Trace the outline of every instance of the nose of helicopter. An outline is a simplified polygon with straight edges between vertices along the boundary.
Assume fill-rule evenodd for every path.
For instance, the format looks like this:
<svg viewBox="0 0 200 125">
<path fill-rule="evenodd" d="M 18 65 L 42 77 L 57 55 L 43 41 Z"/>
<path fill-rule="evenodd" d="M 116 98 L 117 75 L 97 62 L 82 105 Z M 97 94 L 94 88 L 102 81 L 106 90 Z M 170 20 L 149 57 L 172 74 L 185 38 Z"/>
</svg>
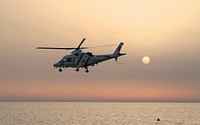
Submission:
<svg viewBox="0 0 200 125">
<path fill-rule="evenodd" d="M 58 62 L 53 65 L 55 67 L 60 67 L 60 63 Z"/>
</svg>

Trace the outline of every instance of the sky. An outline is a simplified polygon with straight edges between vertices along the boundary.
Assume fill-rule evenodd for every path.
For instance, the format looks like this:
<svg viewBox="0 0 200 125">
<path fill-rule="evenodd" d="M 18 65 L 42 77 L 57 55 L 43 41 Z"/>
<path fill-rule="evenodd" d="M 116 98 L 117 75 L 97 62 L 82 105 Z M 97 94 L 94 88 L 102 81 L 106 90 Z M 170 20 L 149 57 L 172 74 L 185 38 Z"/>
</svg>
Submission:
<svg viewBox="0 0 200 125">
<path fill-rule="evenodd" d="M 0 0 L 0 97 L 0 101 L 200 101 L 200 37 L 200 0 L 144 0 L 85 0 L 83 1 L 77 0 Z M 86 40 L 82 46 L 95 46 L 111 44 L 117 44 L 122 41 L 125 42 L 121 52 L 126 52 L 128 55 L 119 58 L 121 65 L 112 60 L 107 61 L 93 67 L 89 67 L 90 72 L 86 74 L 84 69 L 77 73 L 73 68 L 66 69 L 61 73 L 56 69 L 53 68 L 53 64 L 59 60 L 65 55 L 70 54 L 70 51 L 42 50 L 36 50 L 36 46 L 76 47 L 85 36 Z M 107 47 L 84 50 L 97 54 L 106 54 L 113 53 L 116 47 Z M 142 64 L 142 57 L 149 56 L 151 60 L 150 64 L 146 65 Z"/>
</svg>

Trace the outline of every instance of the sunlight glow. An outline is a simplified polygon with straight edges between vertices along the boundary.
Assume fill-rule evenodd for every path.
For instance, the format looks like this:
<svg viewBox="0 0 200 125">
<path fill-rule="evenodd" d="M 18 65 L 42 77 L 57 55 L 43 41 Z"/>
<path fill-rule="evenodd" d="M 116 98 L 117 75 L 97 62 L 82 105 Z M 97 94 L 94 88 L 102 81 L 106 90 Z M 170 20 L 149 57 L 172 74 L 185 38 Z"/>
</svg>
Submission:
<svg viewBox="0 0 200 125">
<path fill-rule="evenodd" d="M 149 64 L 150 62 L 150 57 L 146 56 L 145 55 L 142 59 L 143 64 Z"/>
</svg>

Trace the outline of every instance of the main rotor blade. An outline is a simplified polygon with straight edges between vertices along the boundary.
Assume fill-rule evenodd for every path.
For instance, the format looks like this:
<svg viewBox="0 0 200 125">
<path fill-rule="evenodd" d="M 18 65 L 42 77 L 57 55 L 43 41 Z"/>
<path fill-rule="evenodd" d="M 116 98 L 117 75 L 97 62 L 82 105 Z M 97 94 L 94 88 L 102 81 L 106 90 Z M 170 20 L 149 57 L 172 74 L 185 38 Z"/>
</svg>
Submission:
<svg viewBox="0 0 200 125">
<path fill-rule="evenodd" d="M 83 38 L 83 39 L 79 45 L 76 49 L 80 49 L 80 47 L 86 39 L 87 38 Z"/>
<path fill-rule="evenodd" d="M 97 48 L 102 47 L 115 46 L 119 44 L 111 44 L 109 45 L 97 46 L 86 47 L 89 48 Z"/>
<path fill-rule="evenodd" d="M 87 49 L 91 47 L 89 47 L 81 47 L 78 49 Z"/>
<path fill-rule="evenodd" d="M 68 50 L 77 49 L 75 48 L 66 48 L 54 47 L 38 47 L 35 49 L 51 49 L 64 50 Z"/>
</svg>

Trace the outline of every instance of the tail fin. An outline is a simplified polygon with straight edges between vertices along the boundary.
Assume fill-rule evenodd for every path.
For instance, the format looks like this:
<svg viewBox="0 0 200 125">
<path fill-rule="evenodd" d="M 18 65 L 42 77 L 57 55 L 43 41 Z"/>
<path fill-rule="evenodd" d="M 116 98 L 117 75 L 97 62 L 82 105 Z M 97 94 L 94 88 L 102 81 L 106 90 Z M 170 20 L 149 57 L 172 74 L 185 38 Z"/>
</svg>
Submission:
<svg viewBox="0 0 200 125">
<path fill-rule="evenodd" d="M 124 44 L 125 43 L 121 42 L 116 49 L 113 54 L 114 55 L 116 62 L 119 56 L 122 56 L 127 54 L 125 53 L 120 53 L 120 51 L 122 47 Z"/>
</svg>

